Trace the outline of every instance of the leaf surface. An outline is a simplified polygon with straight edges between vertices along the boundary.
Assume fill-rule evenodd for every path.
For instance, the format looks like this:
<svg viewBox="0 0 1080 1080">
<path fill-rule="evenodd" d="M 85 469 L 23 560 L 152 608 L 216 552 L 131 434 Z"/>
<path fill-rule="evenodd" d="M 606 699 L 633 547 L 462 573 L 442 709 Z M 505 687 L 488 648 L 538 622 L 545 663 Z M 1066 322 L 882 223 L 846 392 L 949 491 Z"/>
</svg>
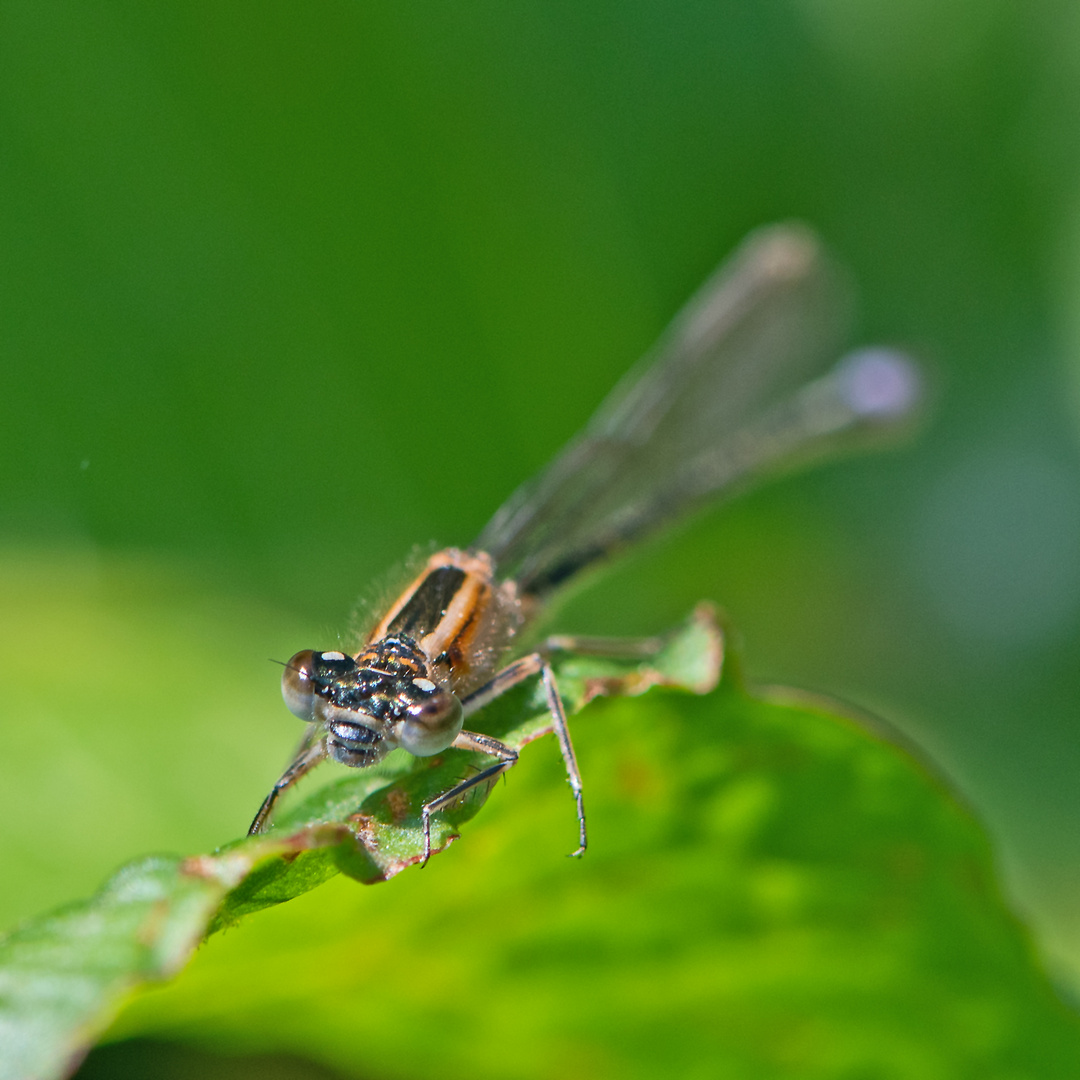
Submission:
<svg viewBox="0 0 1080 1080">
<path fill-rule="evenodd" d="M 386 888 L 357 889 L 344 877 L 210 940 L 171 988 L 133 1001 L 109 1035 L 198 1040 L 222 1048 L 298 1052 L 353 1075 L 438 1076 L 453 1080 L 723 1076 L 744 1080 L 852 1080 L 858 1076 L 920 1080 L 1034 1080 L 1080 1075 L 1080 1027 L 1042 969 L 1025 931 L 1001 898 L 990 844 L 966 807 L 912 757 L 839 710 L 806 698 L 750 695 L 731 679 L 704 697 L 669 692 L 599 702 L 573 723 L 586 789 L 592 843 L 583 860 L 569 860 L 575 828 L 558 753 L 550 742 L 525 755 L 463 840 L 421 873 L 403 873 Z"/>
<path fill-rule="evenodd" d="M 0 1078 L 18 1080 L 63 1076 L 75 1066 L 133 989 L 175 976 L 205 936 L 240 921 L 244 916 L 297 897 L 342 872 L 366 884 L 385 880 L 421 860 L 420 806 L 486 759 L 478 754 L 450 750 L 439 758 L 417 759 L 399 752 L 385 769 L 356 771 L 318 790 L 282 816 L 268 835 L 241 838 L 206 856 L 145 858 L 123 867 L 94 897 L 25 924 L 0 940 Z M 722 653 L 720 632 L 711 613 L 704 607 L 668 639 L 661 653 L 647 661 L 562 658 L 556 665 L 568 713 L 600 694 L 641 692 L 657 684 L 703 691 L 716 684 Z M 519 749 L 551 730 L 541 686 L 536 679 L 515 689 L 480 714 L 480 726 Z M 456 838 L 458 826 L 473 816 L 490 794 L 490 785 L 433 818 L 433 849 L 437 854 Z"/>
</svg>

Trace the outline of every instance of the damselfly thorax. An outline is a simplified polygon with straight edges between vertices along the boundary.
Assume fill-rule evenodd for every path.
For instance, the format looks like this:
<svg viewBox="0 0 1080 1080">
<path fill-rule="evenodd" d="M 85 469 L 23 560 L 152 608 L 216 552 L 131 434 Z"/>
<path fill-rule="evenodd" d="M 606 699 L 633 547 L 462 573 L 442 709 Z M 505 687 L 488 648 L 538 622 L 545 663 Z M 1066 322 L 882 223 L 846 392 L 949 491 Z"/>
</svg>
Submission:
<svg viewBox="0 0 1080 1080">
<path fill-rule="evenodd" d="M 494 673 L 494 667 L 525 619 L 522 602 L 513 581 L 494 582 L 495 569 L 491 557 L 484 553 L 447 549 L 431 556 L 424 567 L 369 635 L 370 644 L 401 635 L 414 641 L 433 666 L 429 675 L 461 696 L 476 688 Z"/>
<path fill-rule="evenodd" d="M 420 807 L 424 861 L 431 853 L 431 817 L 510 768 L 518 758 L 514 748 L 464 725 L 483 706 L 528 678 L 540 678 L 577 807 L 580 855 L 587 841 L 581 779 L 550 659 L 553 649 L 645 655 L 662 641 L 617 642 L 559 637 L 501 667 L 521 629 L 555 590 L 582 571 L 651 532 L 767 471 L 831 446 L 843 437 L 895 424 L 910 413 L 918 395 L 918 374 L 909 360 L 890 349 L 862 350 L 813 378 L 834 346 L 839 303 L 835 278 L 814 236 L 800 226 L 777 226 L 754 235 L 698 292 L 643 361 L 615 389 L 587 426 L 540 475 L 514 493 L 468 550 L 451 548 L 435 553 L 370 632 L 358 653 L 300 651 L 286 666 L 281 689 L 289 709 L 309 724 L 308 737 L 261 807 L 249 832 L 262 831 L 280 794 L 326 757 L 352 767 L 370 766 L 396 748 L 426 758 L 454 748 L 487 753 L 494 762 Z"/>
</svg>

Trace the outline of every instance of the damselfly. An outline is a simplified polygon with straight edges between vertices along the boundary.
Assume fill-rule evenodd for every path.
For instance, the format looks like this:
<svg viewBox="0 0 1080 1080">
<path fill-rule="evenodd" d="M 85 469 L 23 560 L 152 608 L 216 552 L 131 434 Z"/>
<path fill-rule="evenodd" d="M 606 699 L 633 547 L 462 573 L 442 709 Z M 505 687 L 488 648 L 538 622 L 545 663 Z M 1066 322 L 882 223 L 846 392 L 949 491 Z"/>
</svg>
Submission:
<svg viewBox="0 0 1080 1080">
<path fill-rule="evenodd" d="M 512 767 L 518 752 L 493 737 L 463 728 L 468 717 L 522 681 L 539 676 L 577 805 L 580 856 L 588 843 L 581 778 L 550 658 L 552 647 L 574 649 L 576 640 L 562 637 L 499 668 L 521 631 L 555 590 L 580 572 L 700 505 L 766 472 L 851 435 L 894 423 L 910 414 L 918 396 L 919 374 L 907 357 L 886 349 L 870 349 L 851 354 L 815 378 L 834 346 L 840 313 L 837 276 L 809 229 L 784 224 L 758 231 L 704 284 L 649 353 L 615 388 L 585 428 L 545 470 L 511 496 L 468 549 L 451 548 L 435 553 L 351 656 L 339 651 L 302 651 L 288 661 L 281 684 L 285 703 L 310 728 L 301 748 L 263 803 L 249 833 L 263 830 L 280 795 L 326 757 L 355 768 L 373 765 L 396 747 L 423 758 L 454 747 L 488 754 L 494 762 L 422 805 L 423 861 L 431 852 L 431 816 Z"/>
</svg>

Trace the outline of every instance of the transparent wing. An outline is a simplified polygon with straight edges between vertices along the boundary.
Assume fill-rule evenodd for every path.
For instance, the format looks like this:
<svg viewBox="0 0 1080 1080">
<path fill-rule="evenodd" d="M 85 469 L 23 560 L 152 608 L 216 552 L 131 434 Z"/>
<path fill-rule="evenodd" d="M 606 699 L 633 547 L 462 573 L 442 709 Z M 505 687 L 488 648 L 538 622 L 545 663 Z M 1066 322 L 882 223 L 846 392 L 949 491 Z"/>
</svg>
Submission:
<svg viewBox="0 0 1080 1080">
<path fill-rule="evenodd" d="M 757 231 L 699 290 L 648 354 L 620 381 L 583 430 L 543 472 L 517 490 L 489 522 L 474 546 L 491 554 L 503 574 L 515 578 L 524 594 L 542 595 L 585 566 L 705 500 L 715 498 L 752 474 L 852 428 L 878 424 L 908 410 L 917 391 L 915 368 L 898 355 L 881 352 L 838 366 L 830 376 L 811 379 L 836 352 L 848 310 L 846 290 L 811 230 L 788 223 Z"/>
</svg>

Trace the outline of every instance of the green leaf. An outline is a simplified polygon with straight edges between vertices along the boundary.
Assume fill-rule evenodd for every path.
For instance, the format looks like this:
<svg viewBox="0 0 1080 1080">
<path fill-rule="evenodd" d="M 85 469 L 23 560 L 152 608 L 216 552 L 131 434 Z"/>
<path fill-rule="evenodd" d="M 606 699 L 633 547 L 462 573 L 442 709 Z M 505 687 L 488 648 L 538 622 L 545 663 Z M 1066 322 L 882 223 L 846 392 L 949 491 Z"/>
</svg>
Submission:
<svg viewBox="0 0 1080 1080">
<path fill-rule="evenodd" d="M 124 868 L 93 898 L 26 925 L 3 940 L 0 955 L 0 1075 L 7 1077 L 59 1076 L 109 1015 L 111 1005 L 130 987 L 144 981 L 168 977 L 178 971 L 200 939 L 208 921 L 231 881 L 183 874 L 174 858 L 150 858 Z"/>
<path fill-rule="evenodd" d="M 269 835 L 241 838 L 209 856 L 147 858 L 124 867 L 92 899 L 26 924 L 0 941 L 0 1079 L 64 1076 L 112 1019 L 123 998 L 138 986 L 174 976 L 205 935 L 234 924 L 247 914 L 297 897 L 342 872 L 365 883 L 385 880 L 421 860 L 420 806 L 452 785 L 463 771 L 484 761 L 483 755 L 450 750 L 439 758 L 417 759 L 399 753 L 384 769 L 356 771 L 316 792 L 282 817 Z M 704 691 L 716 684 L 722 654 L 720 632 L 710 611 L 703 607 L 648 662 L 564 657 L 556 665 L 569 713 L 600 694 L 637 694 L 657 684 Z M 519 749 L 552 729 L 541 687 L 526 682 L 482 712 L 478 725 Z M 442 850 L 457 836 L 456 828 L 475 814 L 491 791 L 475 788 L 468 799 L 433 819 L 434 852 Z"/>
<path fill-rule="evenodd" d="M 360 889 L 349 878 L 382 881 L 418 860 L 418 803 L 455 771 L 448 761 L 394 760 L 384 772 L 357 772 L 297 801 L 268 836 L 240 840 L 212 855 L 135 863 L 90 901 L 24 927 L 0 943 L 0 1078 L 58 1077 L 124 1005 L 107 1038 L 143 1035 L 297 1052 L 364 1075 L 542 1078 L 583 1074 L 651 1078 L 659 1075 L 846 1080 L 853 1077 L 974 1078 L 1054 1077 L 1080 1075 L 1080 1024 L 1057 996 L 998 891 L 989 844 L 965 808 L 911 757 L 866 725 L 806 697 L 748 694 L 730 668 L 718 692 L 702 696 L 674 693 L 598 703 L 574 722 L 575 739 L 586 780 L 592 844 L 584 860 L 566 860 L 576 828 L 556 748 L 525 754 L 468 842 L 383 889 Z M 700 612 L 650 665 L 564 657 L 557 670 L 570 705 L 603 691 L 633 692 L 660 681 L 703 689 L 719 658 L 719 638 Z M 523 687 L 485 712 L 483 728 L 522 746 L 548 726 L 536 687 Z M 483 792 L 445 816 L 438 837 L 445 846 L 488 793 Z M 148 994 L 137 990 L 176 973 L 203 935 L 222 927 L 169 986 Z"/>
<path fill-rule="evenodd" d="M 22 1080 L 66 1075 L 113 1017 L 124 996 L 137 986 L 173 977 L 206 934 L 222 901 L 270 867 L 289 866 L 294 893 L 318 884 L 301 870 L 307 851 L 339 842 L 346 829 L 321 827 L 285 839 L 261 840 L 242 851 L 188 859 L 151 856 L 123 867 L 91 898 L 27 923 L 0 940 L 0 1077 Z"/>
<path fill-rule="evenodd" d="M 566 859 L 574 832 L 556 750 L 526 755 L 468 838 L 421 873 L 402 874 L 388 888 L 358 889 L 344 878 L 210 940 L 171 988 L 135 1000 L 109 1035 L 202 1040 L 219 1048 L 297 1051 L 354 1075 L 496 1078 L 715 1076 L 765 1080 L 1057 1078 L 1080 1075 L 1080 1027 L 1041 971 L 1025 933 L 1000 898 L 988 842 L 968 811 L 907 755 L 821 704 L 751 697 L 729 682 L 714 695 L 652 694 L 638 701 L 602 701 L 574 724 L 587 787 L 592 843 L 585 859 Z"/>
<path fill-rule="evenodd" d="M 1000 898 L 989 843 L 966 809 L 905 753 L 822 703 L 748 695 L 729 679 L 714 695 L 655 693 L 636 701 L 604 700 L 576 719 L 574 733 L 585 779 L 592 841 L 584 859 L 568 860 L 575 826 L 557 752 L 550 744 L 524 756 L 468 837 L 421 873 L 402 874 L 385 888 L 358 889 L 344 877 L 210 940 L 171 987 L 133 1001 L 109 1034 L 201 1041 L 224 1050 L 273 1049 L 306 1055 L 354 1075 L 497 1078 L 713 1076 L 766 1080 L 1057 1078 L 1080 1075 L 1080 1027 L 1042 972 L 1024 931 Z"/>
</svg>

